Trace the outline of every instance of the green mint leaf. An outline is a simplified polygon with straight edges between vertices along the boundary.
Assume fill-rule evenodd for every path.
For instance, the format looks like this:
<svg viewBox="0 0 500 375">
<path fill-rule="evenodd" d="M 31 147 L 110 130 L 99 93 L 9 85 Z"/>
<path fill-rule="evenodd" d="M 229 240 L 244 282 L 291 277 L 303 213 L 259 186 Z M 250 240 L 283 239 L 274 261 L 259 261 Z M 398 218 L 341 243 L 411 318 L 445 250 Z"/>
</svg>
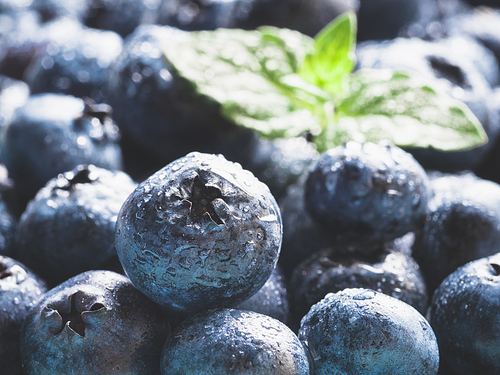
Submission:
<svg viewBox="0 0 500 375">
<path fill-rule="evenodd" d="M 355 65 L 355 57 L 356 35 L 357 26 L 356 17 L 354 12 L 348 12 L 336 18 L 328 25 L 316 36 L 313 50 L 307 54 L 302 64 L 299 68 L 298 74 L 309 83 L 335 94 L 340 91 L 343 77 L 347 74 L 351 73 Z"/>
<path fill-rule="evenodd" d="M 306 82 L 296 74 L 300 62 L 312 48 L 313 40 L 297 31 L 267 27 L 256 31 L 247 31 L 235 29 L 224 29 L 185 33 L 178 37 L 170 39 L 164 47 L 164 56 L 174 75 L 191 85 L 194 93 L 218 105 L 223 116 L 239 125 L 256 130 L 265 137 L 271 138 L 295 136 L 319 127 L 319 120 L 314 114 L 316 106 L 328 100 L 329 96 L 319 88 Z"/>
<path fill-rule="evenodd" d="M 341 94 L 337 97 L 335 119 L 317 138 L 315 142 L 320 150 L 325 150 L 343 143 L 348 140 L 355 140 L 361 142 L 378 142 L 382 140 L 388 140 L 401 147 L 432 148 L 444 151 L 466 150 L 483 144 L 487 141 L 487 137 L 480 123 L 466 105 L 433 88 L 413 74 L 386 70 L 372 70 L 366 69 L 352 74 L 344 84 Z"/>
</svg>

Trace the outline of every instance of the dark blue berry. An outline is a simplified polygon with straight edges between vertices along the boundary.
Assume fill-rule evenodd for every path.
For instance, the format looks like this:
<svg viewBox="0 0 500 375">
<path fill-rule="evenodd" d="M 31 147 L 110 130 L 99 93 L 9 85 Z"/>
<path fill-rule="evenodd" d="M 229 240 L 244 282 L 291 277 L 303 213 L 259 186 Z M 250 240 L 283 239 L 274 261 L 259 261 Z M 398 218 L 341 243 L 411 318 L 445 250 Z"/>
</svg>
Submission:
<svg viewBox="0 0 500 375">
<path fill-rule="evenodd" d="M 47 289 L 44 281 L 43 281 L 21 263 L 9 257 L 0 255 L 0 361 L 3 374 L 18 375 L 22 374 L 21 367 L 21 362 L 19 353 L 20 347 L 19 341 L 21 328 L 30 308 L 40 299 Z"/>
<path fill-rule="evenodd" d="M 192 313 L 214 307 L 234 306 L 253 295 L 263 286 L 275 267 L 279 255 L 282 237 L 281 215 L 277 204 L 267 187 L 237 163 L 230 162 L 220 155 L 191 153 L 171 163 L 142 182 L 123 204 L 116 226 L 116 248 L 123 267 L 134 284 L 153 300 L 176 312 Z"/>
<path fill-rule="evenodd" d="M 500 305 L 499 291 L 500 285 L 500 253 L 492 256 L 479 259 L 462 266 L 446 278 L 435 291 L 431 303 L 429 315 L 430 322 L 438 341 L 442 362 L 453 369 L 454 373 L 460 375 L 492 375 L 500 373 L 500 347 L 497 342 L 500 335 L 500 323 L 498 316 Z"/>
<path fill-rule="evenodd" d="M 93 164 L 99 167 L 110 169 L 121 169 L 122 161 L 120 148 L 118 143 L 119 137 L 118 129 L 111 118 L 111 108 L 103 104 L 97 105 L 90 101 L 85 101 L 76 97 L 57 94 L 38 94 L 30 97 L 26 104 L 19 108 L 6 130 L 2 145 L 2 153 L 4 161 L 9 173 L 9 177 L 13 179 L 20 197 L 26 201 L 34 197 L 37 191 L 45 185 L 47 181 L 61 173 L 68 171 L 81 164 Z"/>
<path fill-rule="evenodd" d="M 335 294 L 331 293 L 312 307 L 301 323 L 299 338 L 310 349 L 315 369 L 315 375 L 337 374 L 342 375 L 354 374 L 363 375 L 391 374 L 406 375 L 415 374 L 424 375 L 437 375 L 439 361 L 439 352 L 435 335 L 427 320 L 411 306 L 393 297 L 368 289 L 346 289 Z"/>
<path fill-rule="evenodd" d="M 83 98 L 88 97 L 97 102 L 104 102 L 108 95 L 107 88 L 108 74 L 111 65 L 121 53 L 122 47 L 122 38 L 114 32 L 97 30 L 88 28 L 83 28 L 74 38 L 48 44 L 40 50 L 31 62 L 24 74 L 24 80 L 28 83 L 33 94 L 45 92 L 61 93 Z"/>
<path fill-rule="evenodd" d="M 409 254 L 412 248 L 400 249 L 401 243 L 405 244 L 404 238 L 400 241 L 389 243 L 375 253 L 366 255 L 348 255 L 335 253 L 335 249 L 329 249 L 315 254 L 303 262 L 296 268 L 290 281 L 290 291 L 291 309 L 294 315 L 294 322 L 299 321 L 309 311 L 310 307 L 321 300 L 327 293 L 335 293 L 347 288 L 362 288 L 375 290 L 401 300 L 411 305 L 424 316 L 428 306 L 428 296 L 426 286 L 418 265 Z"/>
<path fill-rule="evenodd" d="M 420 265 L 429 289 L 431 293 L 443 280 L 447 276 L 461 266 L 470 261 L 492 255 L 498 252 L 500 244 L 500 186 L 496 183 L 478 178 L 470 173 L 458 175 L 449 175 L 433 174 L 431 180 L 431 186 L 434 192 L 434 196 L 429 202 L 429 213 L 424 222 L 422 230 L 416 233 L 415 243 L 413 247 L 413 255 Z"/>
<path fill-rule="evenodd" d="M 161 348 L 169 333 L 169 324 L 165 319 L 160 308 L 137 290 L 125 276 L 109 271 L 91 271 L 75 276 L 47 292 L 30 311 L 21 330 L 21 356 L 24 375 L 35 374 L 39 375 L 76 373 L 88 375 L 105 374 L 142 375 L 159 373 Z"/>
<path fill-rule="evenodd" d="M 364 144 L 350 142 L 343 146 L 339 146 L 324 153 L 311 168 L 305 185 L 305 206 L 311 215 L 325 230 L 333 241 L 356 245 L 377 246 L 386 241 L 392 240 L 416 229 L 424 217 L 429 194 L 427 174 L 410 154 L 395 146 L 368 143 Z"/>
<path fill-rule="evenodd" d="M 175 329 L 167 340 L 163 348 L 161 364 L 162 375 L 181 375 L 186 374 L 209 375 L 229 374 L 236 375 L 309 375 L 312 371 L 307 353 L 295 334 L 284 324 L 277 320 L 265 315 L 249 311 L 230 309 L 216 309 L 200 313 L 188 319 Z"/>
<path fill-rule="evenodd" d="M 17 226 L 14 251 L 16 257 L 30 267 L 53 286 L 82 272 L 93 269 L 104 269 L 121 270 L 114 245 L 115 229 L 118 213 L 124 201 L 137 185 L 123 172 L 113 172 L 90 165 L 80 166 L 53 179 L 44 187 L 28 205 Z"/>
</svg>

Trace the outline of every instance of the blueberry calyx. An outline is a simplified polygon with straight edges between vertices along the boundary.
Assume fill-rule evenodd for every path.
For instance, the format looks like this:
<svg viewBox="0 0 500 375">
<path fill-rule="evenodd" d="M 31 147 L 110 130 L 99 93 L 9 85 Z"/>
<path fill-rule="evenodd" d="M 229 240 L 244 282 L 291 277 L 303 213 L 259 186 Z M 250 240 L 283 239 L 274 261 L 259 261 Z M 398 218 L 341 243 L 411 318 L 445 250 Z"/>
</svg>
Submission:
<svg viewBox="0 0 500 375">
<path fill-rule="evenodd" d="M 203 217 L 206 213 L 212 221 L 218 225 L 223 225 L 224 221 L 219 217 L 214 208 L 213 203 L 214 199 L 223 199 L 220 189 L 206 184 L 202 182 L 199 175 L 193 179 L 193 182 L 190 196 L 187 200 L 190 204 L 190 210 L 192 221 L 198 221 L 195 219 Z"/>
<path fill-rule="evenodd" d="M 17 284 L 19 284 L 26 279 L 27 275 L 26 271 L 21 267 L 17 265 L 11 266 L 13 267 L 8 267 L 4 264 L 0 264 L 0 280 L 4 280 L 11 279 L 5 282 L 9 282 L 13 281 Z"/>
<path fill-rule="evenodd" d="M 490 264 L 494 270 L 494 275 L 496 276 L 500 276 L 500 265 L 495 263 L 490 263 Z"/>
<path fill-rule="evenodd" d="M 106 307 L 102 304 L 97 302 L 91 304 L 90 308 L 88 309 L 83 308 L 83 309 L 77 307 L 76 301 L 77 297 L 82 297 L 81 295 L 77 296 L 78 293 L 73 293 L 70 298 L 70 308 L 68 312 L 63 311 L 63 309 L 54 308 L 48 307 L 57 314 L 58 314 L 61 319 L 60 329 L 54 333 L 57 334 L 63 332 L 64 328 L 67 327 L 72 331 L 82 337 L 85 337 L 85 331 L 86 327 L 85 322 L 82 316 L 82 313 L 87 312 L 91 312 L 100 310 Z M 84 300 L 85 296 L 81 299 Z"/>
<path fill-rule="evenodd" d="M 98 104 L 90 99 L 84 100 L 84 105 L 83 116 L 90 116 L 98 119 L 101 124 L 104 124 L 107 120 L 111 118 L 112 114 L 112 107 L 107 104 L 103 103 Z"/>
<path fill-rule="evenodd" d="M 1 264 L 0 265 L 0 279 L 4 279 L 13 276 L 13 275 L 10 269 Z"/>
<path fill-rule="evenodd" d="M 81 184 L 93 183 L 98 180 L 98 174 L 93 174 L 89 166 L 81 166 L 75 171 L 67 172 L 59 176 L 59 180 L 57 181 L 57 185 L 55 189 L 70 191 L 74 191 L 76 185 Z"/>
</svg>

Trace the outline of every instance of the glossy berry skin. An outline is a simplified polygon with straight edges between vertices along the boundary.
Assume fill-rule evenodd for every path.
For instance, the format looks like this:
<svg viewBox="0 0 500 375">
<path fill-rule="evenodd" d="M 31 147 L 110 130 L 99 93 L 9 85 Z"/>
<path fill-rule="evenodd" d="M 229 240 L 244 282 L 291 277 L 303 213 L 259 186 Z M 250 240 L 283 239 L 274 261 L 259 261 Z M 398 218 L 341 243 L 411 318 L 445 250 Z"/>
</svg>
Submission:
<svg viewBox="0 0 500 375">
<path fill-rule="evenodd" d="M 458 375 L 491 375 L 500 373 L 500 322 L 498 316 L 500 305 L 499 291 L 500 287 L 500 253 L 491 256 L 479 259 L 462 266 L 446 278 L 434 293 L 431 303 L 429 315 L 430 322 L 438 340 L 442 361 Z"/>
<path fill-rule="evenodd" d="M 159 373 L 161 348 L 169 333 L 169 324 L 165 319 L 160 308 L 137 290 L 125 276 L 109 271 L 90 271 L 75 276 L 47 292 L 44 296 L 30 311 L 23 326 L 21 334 L 21 355 L 24 374 L 35 374 L 39 375 L 75 373 L 89 375 L 100 374 L 155 375 Z"/>
<path fill-rule="evenodd" d="M 93 269 L 106 269 L 121 270 L 114 245 L 115 226 L 119 210 L 124 201 L 137 185 L 128 175 L 119 171 L 113 172 L 90 165 L 80 166 L 49 181 L 30 203 L 21 217 L 16 229 L 14 250 L 17 257 L 54 286 L 79 273 Z"/>
<path fill-rule="evenodd" d="M 314 219 L 321 225 L 335 242 L 357 245 L 370 245 L 375 246 L 403 235 L 417 227 L 424 216 L 429 193 L 427 175 L 423 169 L 410 154 L 395 146 L 368 143 L 364 144 L 350 142 L 343 146 L 333 148 L 321 155 L 309 172 L 305 188 L 305 207 Z"/>
<path fill-rule="evenodd" d="M 279 265 L 277 265 L 269 278 L 259 291 L 252 296 L 235 307 L 236 309 L 243 310 L 249 310 L 270 316 L 286 324 L 288 323 L 289 315 L 289 307 L 288 294 L 285 277 Z"/>
<path fill-rule="evenodd" d="M 119 137 L 118 129 L 111 118 L 111 108 L 106 105 L 97 105 L 72 96 L 57 94 L 40 94 L 31 96 L 27 102 L 17 110 L 5 133 L 2 146 L 2 155 L 10 177 L 14 180 L 17 191 L 21 198 L 26 201 L 34 197 L 37 191 L 45 185 L 47 181 L 59 174 L 70 170 L 81 164 L 91 164 L 108 169 L 121 169 L 122 161 L 120 148 L 118 143 Z"/>
<path fill-rule="evenodd" d="M 0 255 L 0 362 L 2 365 L 2 372 L 6 374 L 17 375 L 21 374 L 21 362 L 19 354 L 19 340 L 21 327 L 29 310 L 41 297 L 46 292 L 47 288 L 45 282 L 28 269 L 25 265 L 9 257 Z"/>
<path fill-rule="evenodd" d="M 124 269 L 134 284 L 153 300 L 175 312 L 192 313 L 215 307 L 233 306 L 249 298 L 263 286 L 275 267 L 279 255 L 282 237 L 281 216 L 276 202 L 267 187 L 237 163 L 230 162 L 220 155 L 205 154 L 193 152 L 171 163 L 142 182 L 123 204 L 116 226 L 116 249 Z"/>
<path fill-rule="evenodd" d="M 328 293 L 335 293 L 347 288 L 360 288 L 371 289 L 388 295 L 407 303 L 412 306 L 424 316 L 428 306 L 428 297 L 426 285 L 417 263 L 407 252 L 411 252 L 411 248 L 400 249 L 401 245 L 405 243 L 405 238 L 400 241 L 388 243 L 372 254 L 346 255 L 336 253 L 332 248 L 316 253 L 302 263 L 294 270 L 290 283 L 290 293 L 291 307 L 294 314 L 294 321 L 299 321 L 309 310 L 311 306 L 318 302 Z"/>
<path fill-rule="evenodd" d="M 425 219 L 422 229 L 416 233 L 415 243 L 413 247 L 413 255 L 420 265 L 431 294 L 445 278 L 459 267 L 470 261 L 492 255 L 498 252 L 500 244 L 500 187 L 497 183 L 479 178 L 471 173 L 459 174 L 461 175 L 445 174 L 430 174 L 431 180 L 431 188 L 435 192 L 429 203 L 429 213 Z"/>
<path fill-rule="evenodd" d="M 163 348 L 161 363 L 162 375 L 182 375 L 186 374 L 209 375 L 307 375 L 312 374 L 308 356 L 305 349 L 296 336 L 287 326 L 279 321 L 268 316 L 253 312 L 233 309 L 214 309 L 192 316 L 175 329 L 167 340 Z"/>
<path fill-rule="evenodd" d="M 408 375 L 436 375 L 438 370 L 439 356 L 436 338 L 429 324 L 422 315 L 409 305 L 397 299 L 369 289 L 346 289 L 335 294 L 331 293 L 312 307 L 308 314 L 303 318 L 299 332 L 299 338 L 310 350 L 314 363 L 315 375 L 348 375 L 352 374 L 367 375 L 389 374 Z"/>
<path fill-rule="evenodd" d="M 24 80 L 29 84 L 32 94 L 48 92 L 65 94 L 83 98 L 87 97 L 97 102 L 104 102 L 108 95 L 107 82 L 110 67 L 122 51 L 122 38 L 114 32 L 98 30 L 87 28 L 83 28 L 75 37 L 64 41 L 50 43 L 38 52 L 28 67 L 24 75 Z"/>
</svg>

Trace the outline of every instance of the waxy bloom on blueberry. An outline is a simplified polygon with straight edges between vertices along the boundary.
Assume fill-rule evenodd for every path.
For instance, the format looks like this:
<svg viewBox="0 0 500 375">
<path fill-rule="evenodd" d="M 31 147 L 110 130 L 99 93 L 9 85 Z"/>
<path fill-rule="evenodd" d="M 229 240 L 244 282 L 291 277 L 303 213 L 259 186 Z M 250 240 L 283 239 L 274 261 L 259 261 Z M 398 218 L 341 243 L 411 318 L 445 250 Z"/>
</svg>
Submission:
<svg viewBox="0 0 500 375">
<path fill-rule="evenodd" d="M 192 313 L 215 307 L 233 306 L 249 298 L 262 287 L 271 274 L 278 260 L 282 237 L 282 223 L 279 208 L 268 187 L 236 163 L 228 161 L 222 156 L 194 152 L 171 163 L 140 184 L 124 203 L 118 218 L 116 230 L 116 247 L 122 266 L 134 284 L 145 294 L 171 311 Z"/>
</svg>

